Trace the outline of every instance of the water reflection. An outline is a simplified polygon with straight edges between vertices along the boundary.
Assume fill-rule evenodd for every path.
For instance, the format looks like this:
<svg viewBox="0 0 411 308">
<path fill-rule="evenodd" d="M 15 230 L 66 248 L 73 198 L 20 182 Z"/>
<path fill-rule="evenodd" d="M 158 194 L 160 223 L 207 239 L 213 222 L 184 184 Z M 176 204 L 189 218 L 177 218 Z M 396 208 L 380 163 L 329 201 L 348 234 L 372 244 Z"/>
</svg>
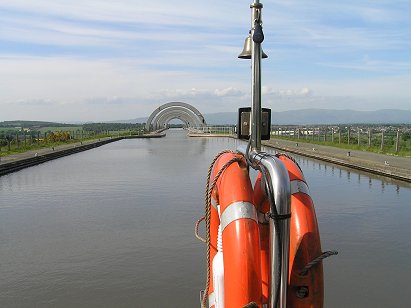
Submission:
<svg viewBox="0 0 411 308">
<path fill-rule="evenodd" d="M 0 178 L 0 293 L 0 307 L 119 307 L 153 306 L 158 307 L 199 307 L 198 293 L 204 286 L 205 252 L 204 245 L 196 240 L 193 234 L 194 222 L 203 215 L 204 180 L 210 163 L 217 153 L 225 149 L 235 150 L 242 142 L 228 138 L 188 138 L 183 131 L 170 130 L 163 140 L 125 140 L 26 169 Z M 337 249 L 341 254 L 324 262 L 326 291 L 325 307 L 402 307 L 408 299 L 411 251 L 409 233 L 411 189 L 406 184 L 296 156 L 308 183 L 316 208 L 323 250 Z M 266 152 L 275 153 L 271 148 L 265 148 Z"/>
<path fill-rule="evenodd" d="M 320 171 L 322 174 L 333 177 L 338 176 L 338 178 L 342 178 L 345 176 L 349 183 L 354 175 L 357 179 L 357 184 L 361 185 L 364 179 L 368 184 L 368 189 L 372 189 L 373 185 L 373 181 L 379 183 L 380 192 L 384 193 L 386 186 L 395 186 L 395 190 L 398 195 L 401 191 L 401 187 L 411 188 L 410 184 L 380 176 L 362 172 L 338 166 L 331 164 L 327 164 L 323 162 L 315 160 L 310 160 L 300 156 L 296 156 L 296 160 L 303 169 L 306 170 L 309 168 L 314 171 Z M 336 170 L 338 171 L 336 174 Z"/>
</svg>

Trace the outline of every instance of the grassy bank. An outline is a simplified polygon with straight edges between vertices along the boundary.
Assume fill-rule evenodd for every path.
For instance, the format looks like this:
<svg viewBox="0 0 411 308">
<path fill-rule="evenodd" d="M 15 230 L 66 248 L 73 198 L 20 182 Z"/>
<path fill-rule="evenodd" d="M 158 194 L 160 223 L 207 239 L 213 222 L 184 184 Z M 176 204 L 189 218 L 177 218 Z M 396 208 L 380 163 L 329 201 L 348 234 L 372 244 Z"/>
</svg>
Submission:
<svg viewBox="0 0 411 308">
<path fill-rule="evenodd" d="M 83 135 L 83 138 L 72 138 L 62 141 L 53 141 L 48 138 L 28 138 L 24 140 L 18 140 L 18 141 L 14 139 L 10 141 L 10 144 L 3 144 L 0 148 L 0 157 L 4 157 L 10 155 L 27 152 L 28 151 L 37 150 L 47 148 L 55 148 L 62 145 L 72 144 L 89 141 L 96 141 L 103 138 L 112 137 L 117 137 L 135 135 L 140 135 L 143 133 L 140 131 L 115 131 L 108 134 L 101 134 Z"/>
<path fill-rule="evenodd" d="M 411 147 L 406 147 L 400 144 L 400 148 L 398 152 L 396 152 L 395 146 L 391 144 L 386 145 L 381 148 L 381 146 L 370 146 L 363 144 L 357 145 L 359 144 L 349 144 L 336 142 L 316 140 L 300 138 L 300 139 L 294 137 L 288 136 L 272 136 L 270 140 L 285 140 L 292 141 L 298 143 L 302 143 L 322 145 L 327 146 L 349 150 L 355 150 L 371 152 L 383 154 L 399 156 L 404 157 L 411 157 Z"/>
</svg>

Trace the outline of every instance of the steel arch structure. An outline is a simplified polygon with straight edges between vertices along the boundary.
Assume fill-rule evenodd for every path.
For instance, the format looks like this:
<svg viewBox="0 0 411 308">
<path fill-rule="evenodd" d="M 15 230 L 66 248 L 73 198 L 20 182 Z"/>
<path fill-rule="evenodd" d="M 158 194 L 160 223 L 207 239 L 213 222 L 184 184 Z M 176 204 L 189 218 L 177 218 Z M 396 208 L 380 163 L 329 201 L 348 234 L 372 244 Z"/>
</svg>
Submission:
<svg viewBox="0 0 411 308">
<path fill-rule="evenodd" d="M 184 122 L 187 127 L 202 127 L 207 125 L 203 116 L 196 108 L 189 104 L 181 102 L 170 102 L 160 106 L 155 110 L 153 112 L 148 119 L 146 125 L 146 131 L 152 131 L 157 130 L 162 128 L 166 128 L 168 123 L 173 119 L 179 119 Z"/>
</svg>

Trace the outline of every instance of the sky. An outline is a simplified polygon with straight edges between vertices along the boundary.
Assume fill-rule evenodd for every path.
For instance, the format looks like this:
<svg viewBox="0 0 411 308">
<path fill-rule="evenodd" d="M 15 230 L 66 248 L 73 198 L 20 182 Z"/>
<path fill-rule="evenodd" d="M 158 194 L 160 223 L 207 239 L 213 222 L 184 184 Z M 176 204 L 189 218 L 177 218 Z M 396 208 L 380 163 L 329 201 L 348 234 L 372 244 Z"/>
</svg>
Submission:
<svg viewBox="0 0 411 308">
<path fill-rule="evenodd" d="M 15 120 L 35 120 L 69 122 L 78 121 L 107 121 L 131 119 L 150 115 L 153 110 L 164 103 L 179 101 L 191 104 L 204 113 L 229 112 L 251 105 L 251 61 L 237 59 L 251 25 L 250 0 L 233 1 L 129 0 L 0 0 L 0 121 Z M 279 111 L 310 108 L 367 110 L 392 109 L 411 110 L 411 0 L 337 0 L 298 1 L 294 0 L 262 0 L 264 7 L 262 13 L 264 36 L 263 49 L 269 58 L 262 61 L 262 101 L 264 106 Z"/>
</svg>

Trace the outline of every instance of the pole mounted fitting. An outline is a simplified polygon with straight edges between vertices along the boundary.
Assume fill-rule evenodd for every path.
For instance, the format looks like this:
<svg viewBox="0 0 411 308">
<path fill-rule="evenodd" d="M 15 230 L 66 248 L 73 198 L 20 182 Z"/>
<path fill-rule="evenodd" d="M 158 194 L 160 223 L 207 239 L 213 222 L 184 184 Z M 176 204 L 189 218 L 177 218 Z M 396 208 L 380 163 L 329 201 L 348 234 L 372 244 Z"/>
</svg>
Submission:
<svg viewBox="0 0 411 308">
<path fill-rule="evenodd" d="M 260 44 L 264 41 L 264 36 L 261 24 L 260 23 L 256 23 L 254 30 L 253 37 L 252 37 L 254 42 Z"/>
<path fill-rule="evenodd" d="M 250 6 L 250 8 L 254 8 L 259 9 L 263 8 L 263 4 L 261 3 L 251 3 Z"/>
</svg>

